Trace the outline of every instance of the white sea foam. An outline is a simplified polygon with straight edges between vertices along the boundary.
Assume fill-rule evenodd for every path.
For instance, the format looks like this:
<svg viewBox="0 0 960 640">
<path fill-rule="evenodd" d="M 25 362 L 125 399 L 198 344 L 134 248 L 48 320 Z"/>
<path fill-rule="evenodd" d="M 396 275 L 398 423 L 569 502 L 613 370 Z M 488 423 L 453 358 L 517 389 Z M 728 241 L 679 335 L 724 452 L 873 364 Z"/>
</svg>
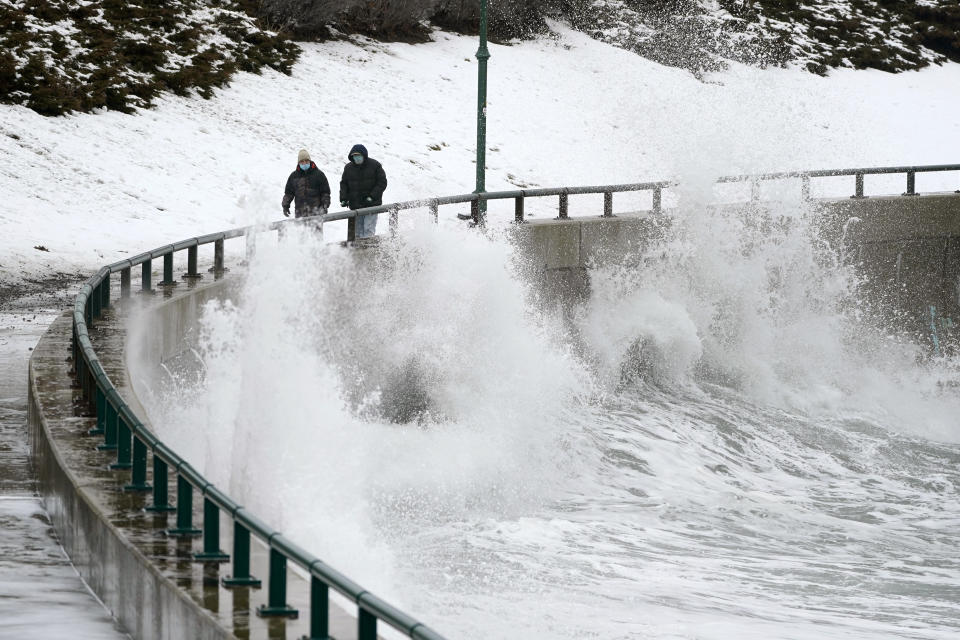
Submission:
<svg viewBox="0 0 960 640">
<path fill-rule="evenodd" d="M 681 208 L 665 237 L 623 263 L 593 268 L 591 298 L 568 319 L 531 299 L 515 272 L 512 246 L 500 236 L 412 223 L 396 241 L 385 240 L 380 250 L 347 250 L 304 233 L 278 245 L 260 242 L 237 304 L 212 304 L 204 311 L 202 348 L 207 392 L 180 406 L 153 407 L 175 447 L 188 453 L 212 479 L 333 565 L 453 637 L 822 637 L 823 629 L 850 638 L 910 637 L 948 638 L 960 628 L 958 542 L 951 529 L 960 517 L 956 447 L 917 438 L 955 439 L 956 395 L 927 393 L 936 378 L 949 375 L 949 362 L 916 364 L 917 347 L 893 340 L 858 320 L 851 276 L 812 235 L 802 207 L 786 204 L 789 225 L 765 225 L 748 210 L 703 214 Z M 407 424 L 393 424 L 391 408 L 400 396 L 422 398 Z M 640 343 L 646 349 L 641 367 L 628 367 Z"/>
</svg>

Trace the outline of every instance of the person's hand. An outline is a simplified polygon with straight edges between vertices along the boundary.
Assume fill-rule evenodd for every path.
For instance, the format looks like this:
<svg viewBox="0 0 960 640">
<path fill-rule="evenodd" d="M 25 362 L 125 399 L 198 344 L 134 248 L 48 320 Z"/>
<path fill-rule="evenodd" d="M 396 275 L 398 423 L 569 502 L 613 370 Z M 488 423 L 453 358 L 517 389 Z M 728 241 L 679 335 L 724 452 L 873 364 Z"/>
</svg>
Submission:
<svg viewBox="0 0 960 640">
<path fill-rule="evenodd" d="M 290 211 L 289 208 L 284 208 L 283 211 L 283 215 L 287 217 L 291 216 L 290 215 Z"/>
<path fill-rule="evenodd" d="M 343 207 L 347 207 L 348 205 L 348 201 L 345 200 L 341 200 L 340 202 L 340 206 Z"/>
</svg>

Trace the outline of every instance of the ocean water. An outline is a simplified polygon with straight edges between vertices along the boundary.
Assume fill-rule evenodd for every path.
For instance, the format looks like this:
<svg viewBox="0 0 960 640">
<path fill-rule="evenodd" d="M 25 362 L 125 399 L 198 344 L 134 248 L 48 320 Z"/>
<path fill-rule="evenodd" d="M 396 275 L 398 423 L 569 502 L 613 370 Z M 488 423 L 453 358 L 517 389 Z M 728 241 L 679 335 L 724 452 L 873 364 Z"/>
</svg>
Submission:
<svg viewBox="0 0 960 640">
<path fill-rule="evenodd" d="M 237 302 L 205 307 L 196 350 L 205 373 L 168 380 L 147 404 L 159 433 L 218 485 L 336 568 L 451 638 L 954 638 L 960 631 L 960 436 L 956 362 L 930 356 L 926 344 L 873 322 L 871 310 L 858 296 L 858 278 L 813 230 L 810 213 L 797 201 L 779 207 L 784 224 L 767 224 L 750 210 L 708 214 L 698 193 L 682 193 L 669 230 L 639 253 L 592 268 L 589 299 L 563 309 L 524 283 L 522 262 L 503 229 L 480 234 L 453 226 L 406 221 L 400 235 L 377 250 L 347 250 L 310 234 L 290 236 L 284 244 L 259 243 Z M 134 366 L 147 387 L 153 372 Z"/>
</svg>

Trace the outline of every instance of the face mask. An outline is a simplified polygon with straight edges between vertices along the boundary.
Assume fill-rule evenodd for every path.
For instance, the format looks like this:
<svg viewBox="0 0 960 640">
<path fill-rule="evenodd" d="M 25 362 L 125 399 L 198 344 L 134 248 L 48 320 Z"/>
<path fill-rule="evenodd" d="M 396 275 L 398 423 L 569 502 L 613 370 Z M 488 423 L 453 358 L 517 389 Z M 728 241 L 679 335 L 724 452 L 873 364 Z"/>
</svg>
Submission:
<svg viewBox="0 0 960 640">
<path fill-rule="evenodd" d="M 363 163 L 364 159 L 362 155 L 353 155 L 351 159 L 356 165 L 360 165 Z"/>
<path fill-rule="evenodd" d="M 299 165 L 300 169 L 304 171 L 308 170 L 311 166 L 309 162 L 305 163 L 300 163 Z"/>
</svg>

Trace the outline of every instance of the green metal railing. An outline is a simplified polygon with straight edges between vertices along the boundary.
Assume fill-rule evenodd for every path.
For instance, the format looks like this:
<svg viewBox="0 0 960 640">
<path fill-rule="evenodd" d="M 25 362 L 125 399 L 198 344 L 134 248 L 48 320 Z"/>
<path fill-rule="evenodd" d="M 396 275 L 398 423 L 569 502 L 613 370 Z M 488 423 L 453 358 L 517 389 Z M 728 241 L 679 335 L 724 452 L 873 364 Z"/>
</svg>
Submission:
<svg viewBox="0 0 960 640">
<path fill-rule="evenodd" d="M 395 231 L 398 219 L 398 212 L 402 210 L 429 208 L 436 221 L 440 205 L 471 203 L 471 219 L 481 227 L 486 220 L 479 207 L 481 202 L 513 199 L 515 203 L 515 222 L 521 223 L 525 221 L 524 206 L 525 198 L 546 197 L 558 197 L 558 219 L 568 219 L 569 195 L 604 195 L 603 217 L 613 217 L 613 193 L 650 191 L 652 195 L 651 213 L 661 214 L 663 190 L 677 186 L 671 181 L 650 182 L 597 186 L 524 189 L 508 191 L 465 194 L 408 201 L 331 214 L 322 217 L 323 222 L 347 219 L 359 215 L 389 213 L 391 230 Z M 853 198 L 864 198 L 864 177 L 868 175 L 893 174 L 906 174 L 906 191 L 900 195 L 909 196 L 916 195 L 916 173 L 960 171 L 960 164 L 944 165 L 934 165 L 798 171 L 726 176 L 717 179 L 716 183 L 748 182 L 751 186 L 751 200 L 758 200 L 760 196 L 759 186 L 762 182 L 792 179 L 801 179 L 801 196 L 809 200 L 811 180 L 817 178 L 851 176 L 855 177 Z M 352 227 L 348 233 L 348 240 L 353 240 Z"/>
<path fill-rule="evenodd" d="M 767 173 L 763 174 L 726 176 L 718 179 L 717 183 L 742 182 L 750 182 L 752 186 L 752 199 L 757 199 L 759 195 L 757 186 L 763 181 L 790 179 L 802 179 L 802 195 L 809 199 L 811 178 L 816 178 L 846 176 L 854 176 L 854 193 L 851 198 L 864 198 L 864 179 L 866 175 L 900 174 L 906 174 L 906 190 L 900 195 L 909 196 L 918 195 L 916 189 L 916 173 L 923 173 L 953 171 L 960 171 L 960 165 L 956 164 L 862 168 L 834 170 L 821 170 Z"/>
<path fill-rule="evenodd" d="M 227 587 L 259 586 L 262 580 L 250 574 L 251 536 L 256 536 L 269 547 L 268 602 L 257 609 L 258 615 L 296 617 L 300 613 L 286 603 L 287 563 L 292 562 L 310 575 L 310 639 L 328 638 L 330 588 L 356 603 L 359 640 L 374 640 L 381 621 L 414 639 L 439 640 L 443 636 L 387 603 L 298 546 L 215 487 L 181 457 L 159 440 L 129 408 L 104 370 L 90 340 L 89 328 L 111 304 L 111 276 L 120 273 L 120 298 L 131 296 L 133 270 L 140 265 L 140 292 L 152 293 L 152 261 L 163 259 L 163 278 L 158 287 L 175 286 L 174 259 L 176 252 L 187 251 L 187 279 L 200 279 L 197 263 L 198 247 L 213 244 L 214 250 L 212 273 L 223 273 L 225 240 L 246 237 L 247 254 L 252 252 L 258 233 L 274 230 L 282 234 L 290 225 L 323 223 L 367 214 L 389 213 L 391 231 L 396 232 L 399 210 L 427 208 L 436 222 L 440 205 L 471 203 L 475 221 L 479 201 L 515 199 L 515 222 L 524 222 L 524 199 L 534 197 L 558 197 L 558 219 L 568 218 L 568 196 L 578 194 L 604 194 L 604 217 L 613 217 L 613 193 L 651 190 L 654 214 L 661 211 L 663 190 L 673 185 L 668 181 L 616 185 L 476 193 L 411 201 L 235 229 L 185 240 L 103 267 L 80 288 L 73 310 L 71 343 L 73 371 L 80 389 L 96 413 L 96 426 L 89 433 L 105 437 L 99 449 L 117 453 L 111 469 L 131 472 L 130 483 L 123 487 L 125 491 L 153 493 L 147 511 L 176 512 L 175 526 L 165 532 L 172 537 L 202 537 L 202 552 L 193 555 L 197 562 L 219 563 L 232 561 L 233 574 L 220 582 Z M 960 171 L 960 165 L 927 166 L 779 173 L 721 178 L 718 182 L 739 182 L 802 178 L 808 196 L 810 178 L 851 175 L 856 177 L 855 197 L 863 197 L 863 175 L 887 173 L 907 173 L 907 195 L 915 194 L 915 173 L 931 171 Z M 233 519 L 233 547 L 231 555 L 220 549 L 219 517 L 222 511 Z M 194 491 L 203 496 L 202 526 L 193 525 Z M 171 469 L 177 478 L 176 500 L 171 505 L 167 485 Z M 152 460 L 152 486 L 147 481 L 147 467 Z"/>
</svg>

